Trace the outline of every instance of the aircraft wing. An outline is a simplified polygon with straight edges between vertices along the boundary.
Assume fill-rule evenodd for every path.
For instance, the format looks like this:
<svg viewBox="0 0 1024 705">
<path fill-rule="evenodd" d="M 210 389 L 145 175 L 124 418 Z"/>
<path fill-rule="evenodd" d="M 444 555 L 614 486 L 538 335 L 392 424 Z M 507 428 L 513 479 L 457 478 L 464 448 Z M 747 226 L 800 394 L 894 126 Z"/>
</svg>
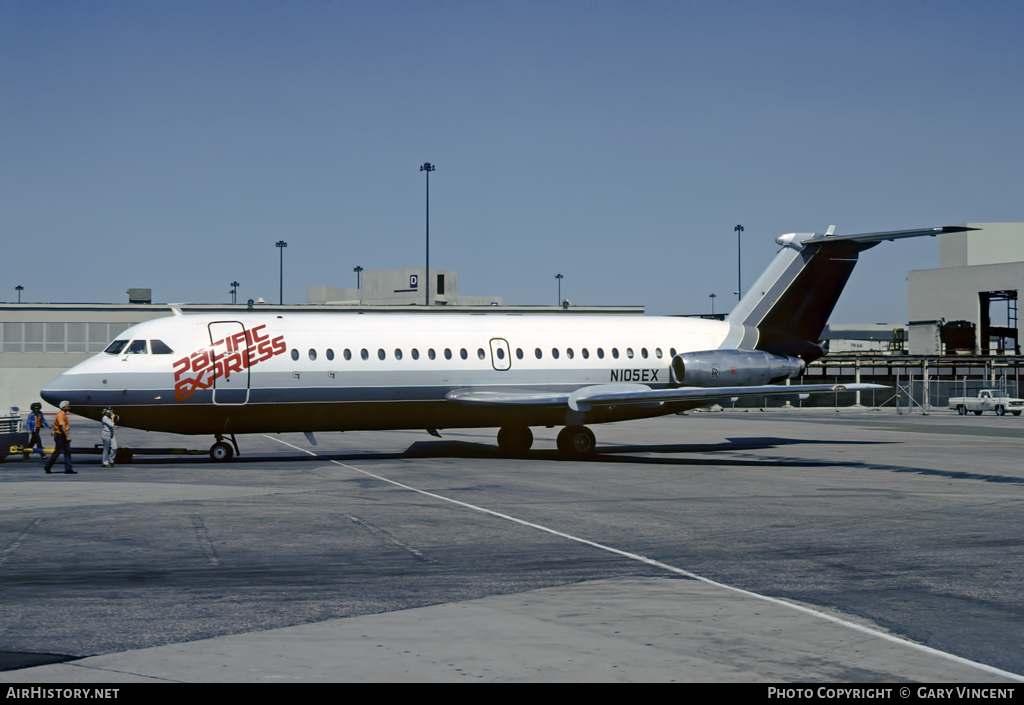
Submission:
<svg viewBox="0 0 1024 705">
<path fill-rule="evenodd" d="M 575 411 L 587 411 L 596 406 L 611 406 L 625 404 L 647 404 L 656 405 L 668 402 L 693 401 L 708 402 L 735 397 L 791 395 L 886 389 L 884 385 L 860 383 L 852 384 L 792 385 L 788 386 L 774 385 L 731 387 L 683 387 L 656 389 L 640 384 L 621 384 L 593 385 L 570 392 L 557 392 L 477 389 L 471 388 L 454 390 L 446 395 L 447 399 L 461 403 L 518 406 L 566 406 Z"/>
</svg>

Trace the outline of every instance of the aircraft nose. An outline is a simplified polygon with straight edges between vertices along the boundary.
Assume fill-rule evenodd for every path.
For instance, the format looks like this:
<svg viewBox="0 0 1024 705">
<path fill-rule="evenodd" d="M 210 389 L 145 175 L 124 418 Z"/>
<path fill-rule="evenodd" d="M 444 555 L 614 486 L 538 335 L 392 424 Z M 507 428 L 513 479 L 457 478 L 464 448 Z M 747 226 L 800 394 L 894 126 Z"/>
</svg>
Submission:
<svg viewBox="0 0 1024 705">
<path fill-rule="evenodd" d="M 70 388 L 66 374 L 61 374 L 52 380 L 40 390 L 40 397 L 49 404 L 57 408 L 61 401 L 69 401 L 75 404 L 78 400 L 73 398 L 75 394 Z"/>
</svg>

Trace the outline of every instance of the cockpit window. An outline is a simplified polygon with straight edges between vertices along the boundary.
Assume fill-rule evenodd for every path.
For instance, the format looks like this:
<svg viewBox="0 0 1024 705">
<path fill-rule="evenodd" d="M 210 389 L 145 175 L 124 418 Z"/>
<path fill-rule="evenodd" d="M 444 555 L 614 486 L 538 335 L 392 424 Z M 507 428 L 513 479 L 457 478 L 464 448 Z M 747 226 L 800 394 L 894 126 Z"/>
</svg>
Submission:
<svg viewBox="0 0 1024 705">
<path fill-rule="evenodd" d="M 147 354 L 147 340 L 133 340 L 130 344 L 127 350 L 127 354 Z"/>
<path fill-rule="evenodd" d="M 103 351 L 109 354 L 116 355 L 120 353 L 128 343 L 130 341 L 124 340 L 115 340 Z"/>
<path fill-rule="evenodd" d="M 173 350 L 162 341 L 160 340 L 151 340 L 150 343 L 151 353 L 156 355 L 159 354 L 173 354 Z"/>
</svg>

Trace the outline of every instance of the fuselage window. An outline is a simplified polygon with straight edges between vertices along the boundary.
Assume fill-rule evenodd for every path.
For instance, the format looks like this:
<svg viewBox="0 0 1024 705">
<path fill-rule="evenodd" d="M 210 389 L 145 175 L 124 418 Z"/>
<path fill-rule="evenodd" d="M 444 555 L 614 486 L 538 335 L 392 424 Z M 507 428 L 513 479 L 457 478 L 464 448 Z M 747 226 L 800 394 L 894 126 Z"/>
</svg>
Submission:
<svg viewBox="0 0 1024 705">
<path fill-rule="evenodd" d="M 394 356 L 396 360 L 400 360 L 403 358 L 403 354 L 401 349 L 396 348 L 394 352 Z"/>
<path fill-rule="evenodd" d="M 504 360 L 505 355 L 504 348 L 498 347 L 496 351 L 498 360 Z M 482 348 L 480 351 L 481 355 L 482 360 L 484 356 Z"/>
<path fill-rule="evenodd" d="M 369 356 L 368 350 L 364 348 L 365 349 L 361 349 L 360 355 L 362 360 L 368 360 Z"/>
<path fill-rule="evenodd" d="M 541 359 L 542 357 L 542 351 L 540 348 L 536 348 L 535 351 L 535 355 L 537 359 Z"/>
<path fill-rule="evenodd" d="M 616 348 L 612 348 L 612 356 L 614 359 L 618 359 L 619 355 L 618 349 Z"/>
<path fill-rule="evenodd" d="M 378 349 L 378 351 L 377 355 L 380 360 L 385 360 L 386 356 L 384 349 Z"/>
<path fill-rule="evenodd" d="M 315 361 L 317 357 L 317 354 L 315 349 L 310 349 L 308 352 L 309 359 L 312 361 Z"/>
<path fill-rule="evenodd" d="M 603 359 L 604 357 L 604 353 L 603 348 L 598 347 L 597 351 L 597 355 L 599 359 Z"/>
<path fill-rule="evenodd" d="M 147 354 L 147 341 L 143 340 L 133 340 L 127 350 L 127 354 Z"/>
<path fill-rule="evenodd" d="M 115 340 L 103 351 L 109 354 L 116 355 L 120 353 L 128 343 L 128 340 Z"/>
<path fill-rule="evenodd" d="M 466 348 L 462 348 L 461 350 L 460 348 L 460 357 L 464 360 L 468 359 L 468 354 Z"/>
<path fill-rule="evenodd" d="M 478 358 L 482 360 L 485 359 L 485 353 L 484 349 L 480 348 L 477 350 Z M 504 358 L 503 357 L 503 352 L 502 350 L 502 354 L 500 357 Z"/>
<path fill-rule="evenodd" d="M 294 361 L 297 361 L 299 357 L 299 353 L 297 349 L 292 349 L 291 352 L 291 356 Z"/>
<path fill-rule="evenodd" d="M 632 359 L 634 355 L 633 350 L 632 348 L 627 348 L 626 352 L 627 358 Z"/>
<path fill-rule="evenodd" d="M 151 354 L 173 354 L 173 350 L 160 340 L 151 340 L 150 342 Z"/>
<path fill-rule="evenodd" d="M 452 353 L 450 349 L 449 348 L 445 348 L 444 352 L 444 356 L 446 360 L 451 360 L 452 358 Z"/>
<path fill-rule="evenodd" d="M 574 352 L 572 348 L 567 348 L 566 354 L 569 359 L 573 359 L 574 357 Z"/>
<path fill-rule="evenodd" d="M 414 348 L 411 351 L 411 355 L 414 361 L 419 359 L 419 353 L 418 349 Z"/>
<path fill-rule="evenodd" d="M 334 353 L 333 349 L 327 349 L 326 352 L 326 356 L 329 361 L 333 361 L 334 359 Z"/>
<path fill-rule="evenodd" d="M 346 361 L 350 361 L 352 357 L 350 349 L 345 348 L 343 352 L 343 356 Z"/>
<path fill-rule="evenodd" d="M 516 351 L 516 358 L 522 360 L 524 356 L 523 350 L 521 348 L 517 348 Z"/>
<path fill-rule="evenodd" d="M 659 358 L 659 359 L 663 357 L 663 353 L 661 348 L 656 348 L 655 353 L 656 357 Z"/>
<path fill-rule="evenodd" d="M 581 350 L 582 357 L 585 359 L 589 359 L 589 351 L 586 347 Z"/>
<path fill-rule="evenodd" d="M 555 360 L 559 358 L 559 352 L 557 348 L 552 348 L 552 356 Z"/>
<path fill-rule="evenodd" d="M 670 356 L 674 358 L 676 354 L 676 350 L 673 346 L 673 348 L 670 348 Z"/>
<path fill-rule="evenodd" d="M 431 349 L 428 349 L 428 357 L 430 360 L 434 360 L 436 356 L 435 352 L 433 348 L 429 348 Z"/>
<path fill-rule="evenodd" d="M 641 354 L 642 358 L 647 359 L 648 357 L 648 351 L 645 347 L 641 349 Z"/>
</svg>

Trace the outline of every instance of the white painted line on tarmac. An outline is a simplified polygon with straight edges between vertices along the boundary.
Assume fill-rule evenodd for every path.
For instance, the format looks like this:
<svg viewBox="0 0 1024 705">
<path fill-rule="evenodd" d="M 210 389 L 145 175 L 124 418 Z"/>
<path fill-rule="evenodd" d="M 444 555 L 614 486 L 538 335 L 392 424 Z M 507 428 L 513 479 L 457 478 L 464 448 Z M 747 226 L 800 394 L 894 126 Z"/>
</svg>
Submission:
<svg viewBox="0 0 1024 705">
<path fill-rule="evenodd" d="M 838 618 L 797 604 L 717 582 L 690 572 L 641 555 L 621 550 L 491 510 L 413 487 L 338 461 L 330 459 L 270 436 L 265 436 L 306 454 L 401 488 L 512 522 L 609 552 L 714 586 L 754 598 L 790 608 L 852 629 L 869 635 L 906 646 L 990 673 L 1024 683 L 1024 676 L 973 661 Z"/>
</svg>

